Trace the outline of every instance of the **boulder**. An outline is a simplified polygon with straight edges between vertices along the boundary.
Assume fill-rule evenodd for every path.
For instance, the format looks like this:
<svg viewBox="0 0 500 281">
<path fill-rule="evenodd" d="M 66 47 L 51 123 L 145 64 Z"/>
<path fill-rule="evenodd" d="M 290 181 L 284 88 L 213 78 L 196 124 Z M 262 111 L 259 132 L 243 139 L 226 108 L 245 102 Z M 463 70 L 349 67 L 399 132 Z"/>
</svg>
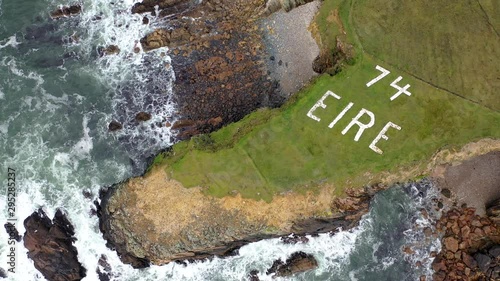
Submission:
<svg viewBox="0 0 500 281">
<path fill-rule="evenodd" d="M 496 245 L 491 248 L 490 248 L 488 252 L 491 257 L 498 259 L 500 259 L 500 245 Z"/>
<path fill-rule="evenodd" d="M 281 259 L 274 261 L 272 266 L 267 270 L 266 275 L 274 274 L 273 278 L 274 277 L 288 277 L 293 275 L 299 273 L 307 271 L 314 269 L 318 267 L 318 263 L 313 255 L 305 253 L 300 251 L 293 253 L 284 263 Z"/>
<path fill-rule="evenodd" d="M 50 281 L 73 281 L 83 279 L 86 275 L 86 270 L 78 260 L 78 253 L 76 247 L 72 244 L 76 239 L 74 236 L 74 228 L 62 211 L 58 209 L 52 221 L 41 208 L 25 219 L 24 224 L 26 231 L 24 235 L 24 245 L 28 251 L 28 257 L 33 260 L 35 268 L 40 271 L 45 278 Z"/>
<path fill-rule="evenodd" d="M 486 273 L 488 270 L 490 266 L 492 261 L 490 257 L 486 255 L 479 253 L 478 253 L 474 255 L 474 259 L 475 259 L 478 265 L 481 270 L 482 271 Z"/>
<path fill-rule="evenodd" d="M 449 236 L 451 237 L 448 237 L 444 238 L 444 245 L 446 248 L 447 249 L 453 252 L 457 252 L 459 247 L 458 246 L 458 240 L 456 238 Z"/>
<path fill-rule="evenodd" d="M 123 128 L 123 125 L 117 121 L 114 120 L 110 122 L 108 126 L 108 130 L 111 131 L 115 131 L 119 130 Z"/>
<path fill-rule="evenodd" d="M 58 19 L 64 17 L 68 17 L 76 15 L 82 12 L 82 7 L 79 5 L 73 5 L 71 6 L 62 6 L 55 10 L 50 13 L 51 18 L 56 19 Z"/>
<path fill-rule="evenodd" d="M 98 261 L 98 267 L 96 268 L 96 272 L 98 276 L 100 281 L 110 281 L 112 278 L 111 266 L 107 260 L 107 258 L 105 255 L 101 255 L 100 259 Z"/>
<path fill-rule="evenodd" d="M 152 116 L 150 116 L 152 115 L 146 112 L 140 112 L 136 115 L 135 119 L 138 121 L 146 121 L 150 120 Z"/>
<path fill-rule="evenodd" d="M 500 198 L 488 204 L 487 209 L 487 214 L 492 221 L 499 225 L 500 225 Z"/>
</svg>

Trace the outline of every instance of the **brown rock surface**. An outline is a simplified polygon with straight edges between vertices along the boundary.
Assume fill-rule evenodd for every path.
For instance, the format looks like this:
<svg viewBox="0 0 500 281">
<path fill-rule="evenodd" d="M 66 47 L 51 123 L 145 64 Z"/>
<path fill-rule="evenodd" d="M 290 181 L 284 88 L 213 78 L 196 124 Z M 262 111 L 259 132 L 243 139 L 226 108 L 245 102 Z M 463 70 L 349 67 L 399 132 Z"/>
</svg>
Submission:
<svg viewBox="0 0 500 281">
<path fill-rule="evenodd" d="M 79 5 L 73 5 L 71 6 L 62 6 L 59 8 L 50 13 L 50 16 L 54 19 L 60 19 L 58 18 L 73 16 L 78 14 L 82 11 L 82 7 Z"/>
<path fill-rule="evenodd" d="M 81 280 L 86 276 L 85 269 L 78 260 L 77 255 L 77 250 L 73 244 L 74 240 L 74 231 L 73 227 L 64 214 L 58 209 L 53 220 L 47 217 L 43 210 L 40 209 L 24 220 L 24 224 L 26 231 L 24 235 L 24 245 L 28 250 L 28 256 L 34 263 L 36 269 L 40 271 L 47 280 L 54 281 L 60 281 Z"/>
<path fill-rule="evenodd" d="M 360 214 L 367 212 L 368 204 L 358 204 L 362 209 L 347 214 L 338 214 L 325 217 L 324 213 L 329 213 L 334 196 L 331 189 L 326 187 L 317 194 L 313 193 L 299 194 L 293 193 L 277 196 L 269 203 L 242 198 L 240 195 L 215 198 L 203 195 L 200 188 L 185 188 L 178 182 L 170 180 L 163 169 L 155 169 L 143 178 L 134 178 L 123 184 L 119 185 L 103 199 L 100 223 L 104 236 L 117 251 L 123 261 L 137 267 L 146 267 L 149 261 L 155 264 L 162 264 L 178 260 L 202 259 L 216 255 L 221 256 L 231 255 L 240 247 L 248 243 L 267 238 L 283 236 L 293 232 L 299 235 L 336 231 L 340 227 L 347 229 L 357 224 Z M 370 200 L 370 196 L 366 195 L 364 200 Z"/>
<path fill-rule="evenodd" d="M 295 252 L 284 262 L 281 260 L 276 260 L 271 267 L 266 272 L 268 275 L 273 274 L 273 277 L 288 277 L 293 275 L 299 273 L 307 271 L 312 270 L 318 267 L 318 263 L 314 257 L 310 254 L 302 252 Z"/>
</svg>

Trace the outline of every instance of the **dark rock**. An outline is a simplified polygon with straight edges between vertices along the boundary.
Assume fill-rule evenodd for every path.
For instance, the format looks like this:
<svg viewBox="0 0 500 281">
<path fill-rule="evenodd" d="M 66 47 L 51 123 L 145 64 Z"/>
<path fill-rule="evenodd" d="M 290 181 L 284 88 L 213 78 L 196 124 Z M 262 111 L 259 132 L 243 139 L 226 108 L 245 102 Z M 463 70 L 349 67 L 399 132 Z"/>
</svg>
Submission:
<svg viewBox="0 0 500 281">
<path fill-rule="evenodd" d="M 111 131 L 115 131 L 119 130 L 123 128 L 123 125 L 120 123 L 114 120 L 113 121 L 112 120 L 108 126 L 108 130 Z"/>
<path fill-rule="evenodd" d="M 259 271 L 257 270 L 251 270 L 248 276 L 248 280 L 251 281 L 258 281 L 260 280 L 258 276 Z"/>
<path fill-rule="evenodd" d="M 24 245 L 28 250 L 28 257 L 33 260 L 36 269 L 40 271 L 47 280 L 55 281 L 80 280 L 86 276 L 86 270 L 78 260 L 78 253 L 76 247 L 72 244 L 76 239 L 72 236 L 75 234 L 74 229 L 64 213 L 58 209 L 52 221 L 47 217 L 43 210 L 40 209 L 24 220 L 24 224 L 26 231 L 24 235 Z"/>
<path fill-rule="evenodd" d="M 96 272 L 98 275 L 100 281 L 110 281 L 112 278 L 111 267 L 108 261 L 107 262 L 107 258 L 105 255 L 101 255 L 101 256 L 98 262 L 98 266 L 96 270 Z"/>
<path fill-rule="evenodd" d="M 79 5 L 74 5 L 70 6 L 63 6 L 57 9 L 50 13 L 50 16 L 54 19 L 60 19 L 58 18 L 73 16 L 78 14 L 81 13 L 82 9 L 83 8 Z"/>
<path fill-rule="evenodd" d="M 149 24 L 149 18 L 145 16 L 144 18 L 143 16 L 142 23 L 146 25 Z"/>
<path fill-rule="evenodd" d="M 451 191 L 449 189 L 445 188 L 441 190 L 441 193 L 444 197 L 449 198 L 451 197 Z"/>
<path fill-rule="evenodd" d="M 140 112 L 136 115 L 135 119 L 138 121 L 146 121 L 150 120 L 152 116 L 150 116 L 152 115 L 146 112 Z"/>
<path fill-rule="evenodd" d="M 492 202 L 487 205 L 487 214 L 492 221 L 499 225 L 500 225 L 500 198 Z"/>
<path fill-rule="evenodd" d="M 490 248 L 488 252 L 491 257 L 495 258 L 500 259 L 500 245 L 496 245 L 491 248 Z"/>
<path fill-rule="evenodd" d="M 314 269 L 318 267 L 318 263 L 315 258 L 311 255 L 303 252 L 295 252 L 284 262 L 280 260 L 276 260 L 271 267 L 267 270 L 266 274 L 271 275 L 269 274 L 274 274 L 274 277 L 288 277 L 293 275 L 297 273 L 308 271 Z"/>
<path fill-rule="evenodd" d="M 84 190 L 82 193 L 85 198 L 88 199 L 92 199 L 92 194 L 90 190 Z"/>
<path fill-rule="evenodd" d="M 290 244 L 305 243 L 309 242 L 309 240 L 308 238 L 304 236 L 300 236 L 295 234 L 291 234 L 291 235 L 285 237 L 281 237 L 281 241 L 286 244 Z"/>
<path fill-rule="evenodd" d="M 14 240 L 18 242 L 21 242 L 22 237 L 19 233 L 14 224 L 8 222 L 4 224 L 4 226 L 6 231 L 9 236 L 9 240 Z"/>
<path fill-rule="evenodd" d="M 2 268 L 0 268 L 0 278 L 7 278 L 7 272 Z"/>
<path fill-rule="evenodd" d="M 490 257 L 486 255 L 479 253 L 478 253 L 474 255 L 474 259 L 475 259 L 478 265 L 481 270 L 482 271 L 486 273 L 490 266 L 492 261 Z"/>
</svg>

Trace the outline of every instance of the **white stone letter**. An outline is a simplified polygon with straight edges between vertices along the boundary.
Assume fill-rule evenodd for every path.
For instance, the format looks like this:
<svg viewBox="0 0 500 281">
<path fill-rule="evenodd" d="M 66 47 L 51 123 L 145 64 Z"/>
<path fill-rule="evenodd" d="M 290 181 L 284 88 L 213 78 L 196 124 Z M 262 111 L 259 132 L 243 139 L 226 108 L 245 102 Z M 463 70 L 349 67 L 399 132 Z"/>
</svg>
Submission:
<svg viewBox="0 0 500 281">
<path fill-rule="evenodd" d="M 369 87 L 376 83 L 377 82 L 382 79 L 390 73 L 391 72 L 383 68 L 378 65 L 377 64 L 376 69 L 382 72 L 382 74 L 381 74 L 366 84 L 367 87 Z"/>
<path fill-rule="evenodd" d="M 394 128 L 398 130 L 401 130 L 401 127 L 391 122 L 388 122 L 369 146 L 369 148 L 376 152 L 376 153 L 383 154 L 383 151 L 379 148 L 376 145 L 378 141 L 382 138 L 385 140 L 388 140 L 388 138 L 385 134 L 388 130 L 390 127 Z"/>
<path fill-rule="evenodd" d="M 325 108 L 328 107 L 324 104 L 324 100 L 329 96 L 332 96 L 339 100 L 340 100 L 341 97 L 330 91 L 327 91 L 316 104 L 314 104 L 307 114 L 307 116 L 319 122 L 320 120 L 321 119 L 314 115 L 313 116 L 313 112 L 319 107 Z"/>
<path fill-rule="evenodd" d="M 396 83 L 398 83 L 403 78 L 400 76 L 389 85 L 399 91 L 391 97 L 390 100 L 392 101 L 398 97 L 403 93 L 408 96 L 411 96 L 411 93 L 408 91 L 406 90 L 410 88 L 410 85 L 408 84 L 403 87 L 398 86 Z"/>
<path fill-rule="evenodd" d="M 351 101 L 339 114 L 329 125 L 328 127 L 331 128 L 338 122 L 353 105 L 353 104 Z"/>
<path fill-rule="evenodd" d="M 359 126 L 359 129 L 355 136 L 354 141 L 358 141 L 365 129 L 369 128 L 373 126 L 375 122 L 375 117 L 373 113 L 363 108 L 358 114 L 357 116 L 352 119 L 352 120 L 347 126 L 341 133 L 344 135 L 348 132 L 351 127 L 355 124 Z M 365 114 L 366 113 L 369 117 L 370 115 L 370 122 L 367 124 L 360 123 L 359 120 L 363 114 Z"/>
</svg>

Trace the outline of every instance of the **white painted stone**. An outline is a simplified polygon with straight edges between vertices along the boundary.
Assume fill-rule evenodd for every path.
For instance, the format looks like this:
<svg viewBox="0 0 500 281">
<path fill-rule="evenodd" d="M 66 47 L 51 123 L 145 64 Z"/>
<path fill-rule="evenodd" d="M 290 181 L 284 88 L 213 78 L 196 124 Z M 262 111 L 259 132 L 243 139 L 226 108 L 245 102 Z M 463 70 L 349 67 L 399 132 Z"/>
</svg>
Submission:
<svg viewBox="0 0 500 281">
<path fill-rule="evenodd" d="M 369 128 L 373 126 L 375 122 L 375 117 L 373 113 L 363 108 L 362 109 L 358 114 L 356 115 L 348 125 L 341 133 L 344 135 L 347 133 L 352 126 L 357 125 L 359 126 L 359 129 L 355 136 L 354 141 L 358 141 L 365 129 Z M 370 118 L 370 122 L 368 124 L 364 124 L 359 121 L 359 119 L 365 114 L 366 114 L 371 117 Z"/>
<path fill-rule="evenodd" d="M 337 99 L 338 100 L 340 100 L 341 97 L 330 91 L 327 91 L 320 99 L 316 104 L 314 104 L 312 108 L 308 111 L 307 116 L 319 122 L 321 119 L 313 114 L 314 111 L 319 107 L 320 107 L 324 109 L 328 106 L 325 103 L 324 105 L 324 100 L 329 96 L 331 96 Z"/>
<path fill-rule="evenodd" d="M 399 91 L 391 97 L 390 100 L 392 101 L 398 97 L 402 94 L 404 94 L 408 96 L 411 96 L 411 93 L 408 91 L 406 90 L 410 88 L 410 85 L 408 84 L 403 87 L 397 86 L 399 85 L 395 84 L 402 80 L 402 77 L 400 76 L 389 85 Z"/>
<path fill-rule="evenodd" d="M 390 71 L 389 71 L 378 65 L 377 64 L 376 69 L 382 72 L 381 74 L 366 84 L 367 87 L 369 87 L 376 83 L 382 79 L 389 74 L 390 74 Z"/>
<path fill-rule="evenodd" d="M 346 114 L 354 104 L 351 101 L 339 114 L 329 125 L 328 127 L 331 128 Z"/>
<path fill-rule="evenodd" d="M 376 153 L 383 154 L 383 151 L 379 148 L 376 145 L 381 138 L 385 140 L 388 140 L 388 136 L 384 134 L 388 131 L 389 128 L 394 128 L 398 130 L 401 130 L 401 127 L 391 122 L 388 122 L 369 146 L 369 148 L 376 152 Z"/>
</svg>

